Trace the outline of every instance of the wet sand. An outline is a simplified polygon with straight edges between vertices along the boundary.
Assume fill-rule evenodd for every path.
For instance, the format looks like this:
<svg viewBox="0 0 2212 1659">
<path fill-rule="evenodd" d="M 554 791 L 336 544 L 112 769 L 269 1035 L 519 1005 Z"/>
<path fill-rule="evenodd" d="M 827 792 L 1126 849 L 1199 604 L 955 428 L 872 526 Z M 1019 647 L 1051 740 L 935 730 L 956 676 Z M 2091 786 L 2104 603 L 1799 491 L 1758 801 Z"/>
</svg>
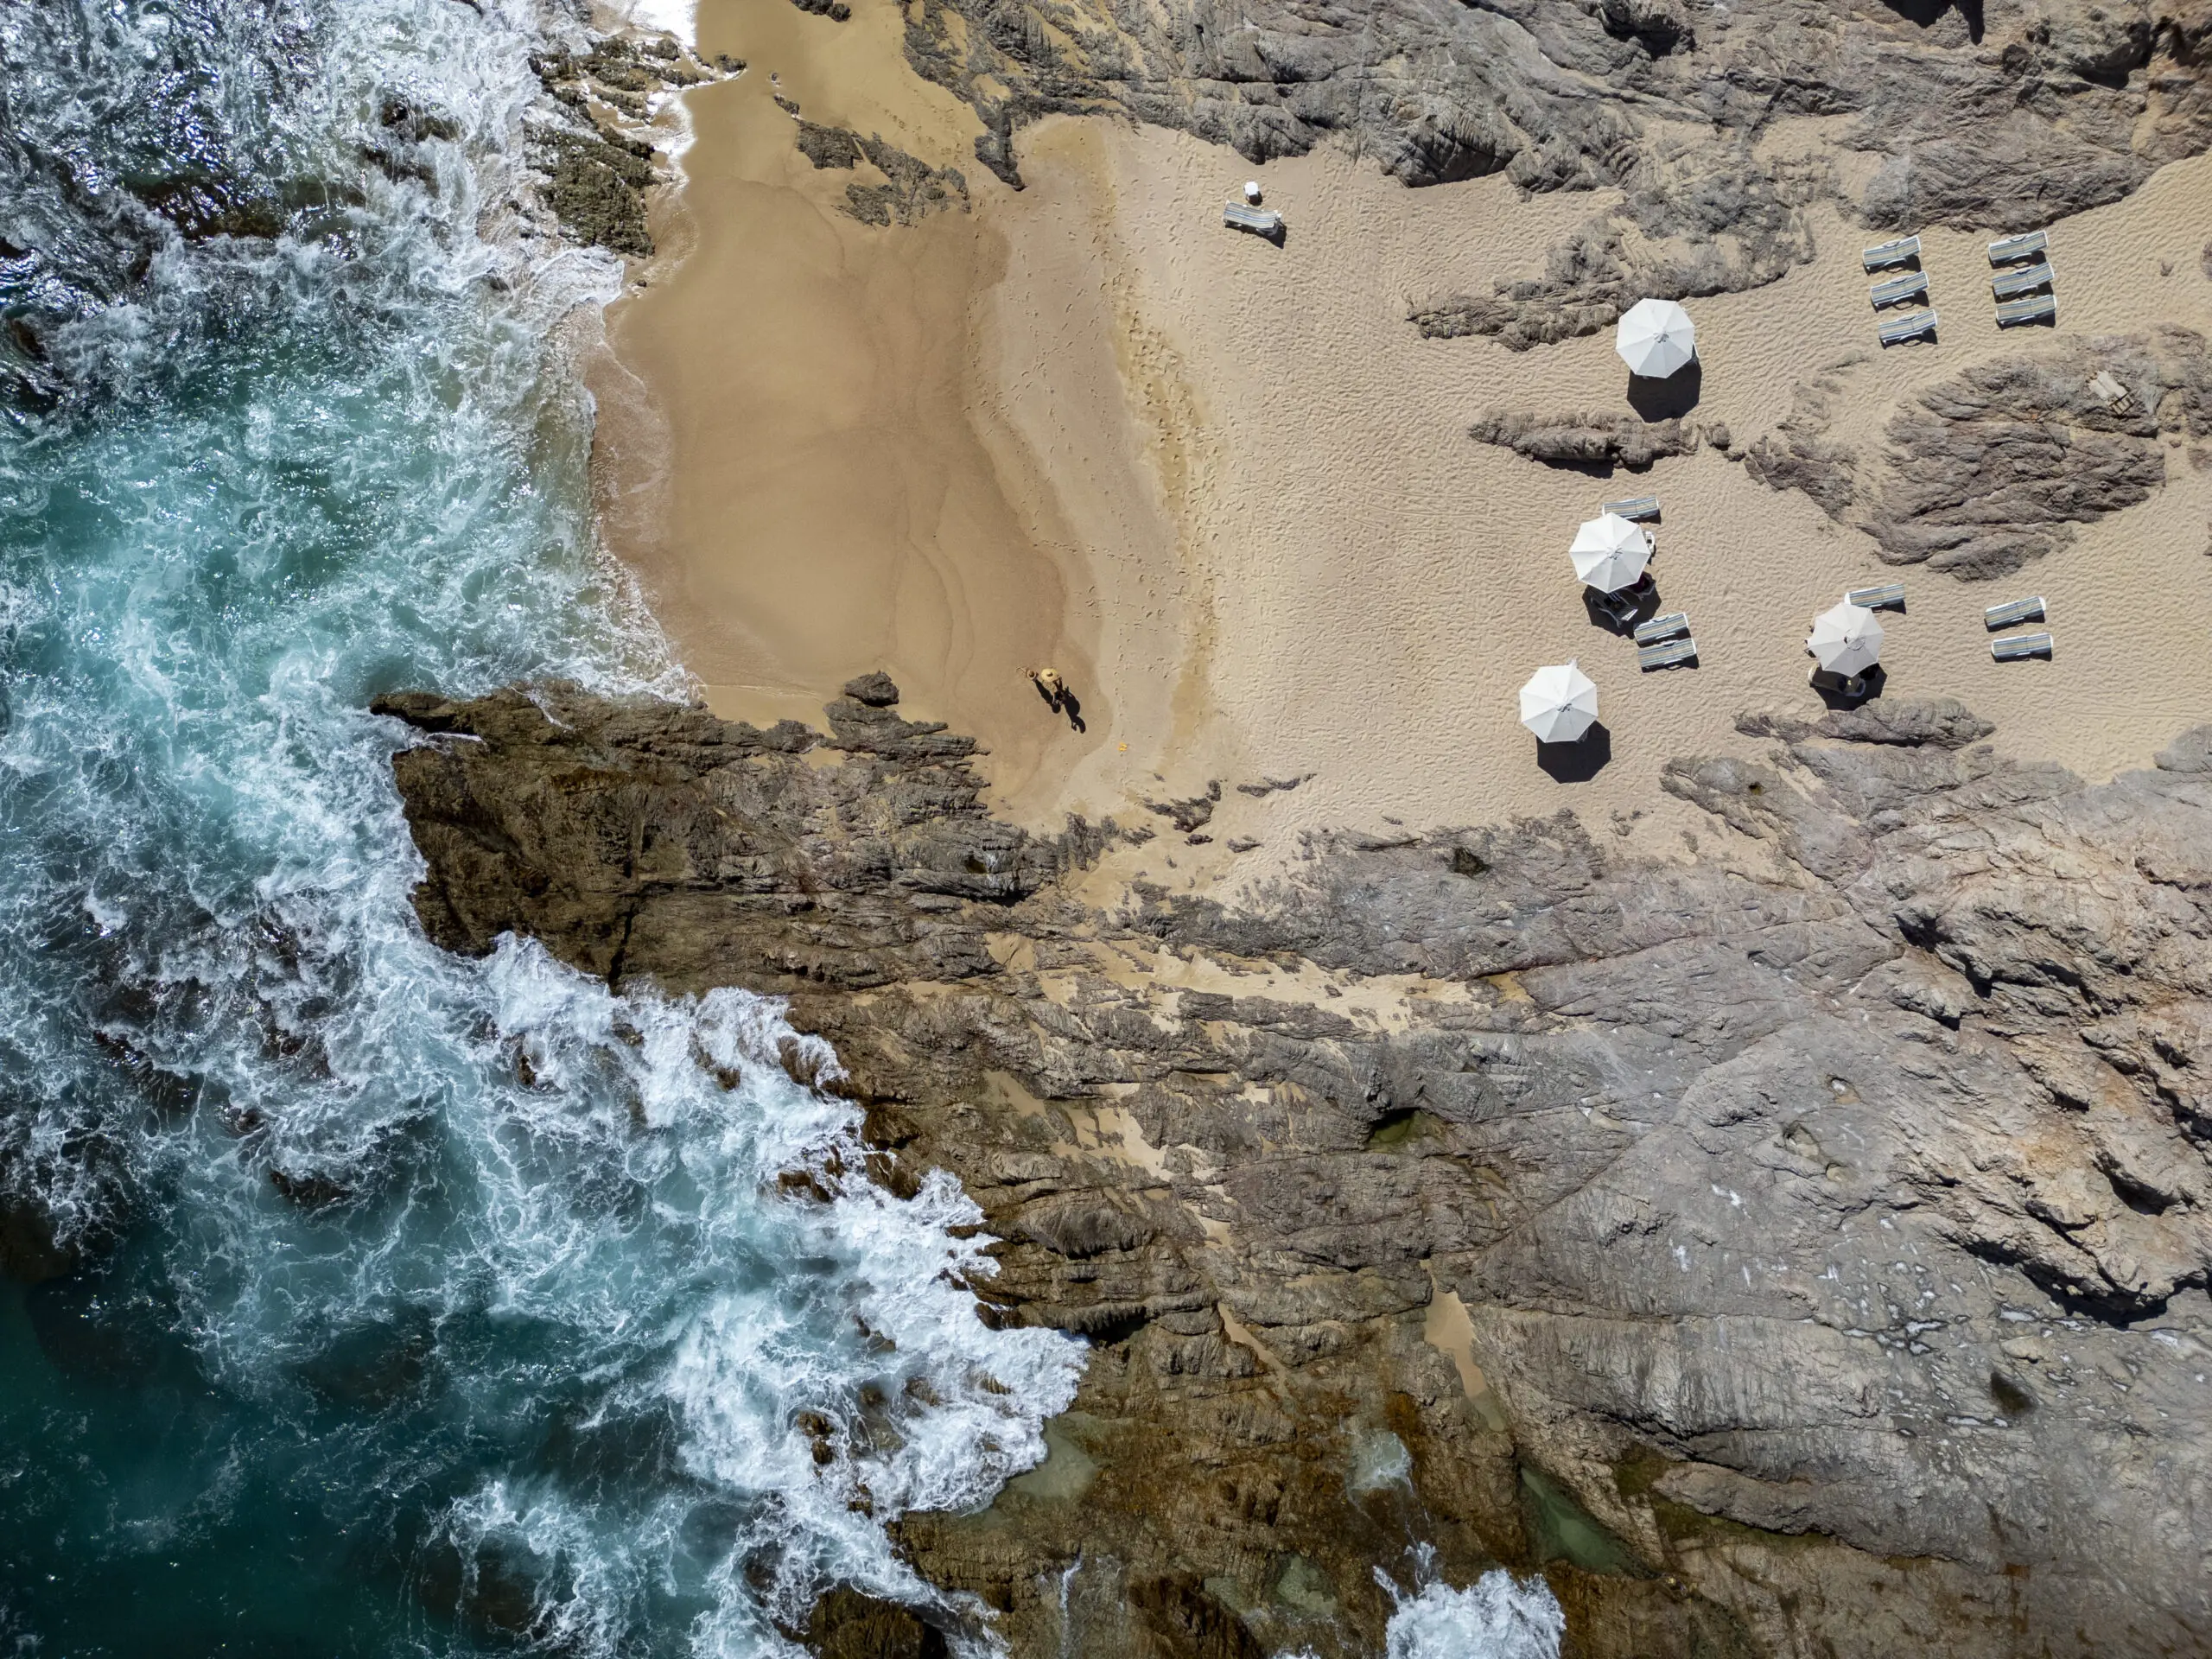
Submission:
<svg viewBox="0 0 2212 1659">
<path fill-rule="evenodd" d="M 2010 581 L 1978 584 L 1879 562 L 1871 541 L 1707 448 L 1611 480 L 1543 467 L 1466 438 L 1468 422 L 1493 407 L 1547 413 L 1624 408 L 1628 380 L 1606 334 L 1518 355 L 1485 340 L 1423 341 L 1404 320 L 1409 301 L 1537 271 L 1549 245 L 1600 203 L 1587 197 L 1519 199 L 1498 179 L 1410 192 L 1336 150 L 1257 168 L 1185 136 L 1097 121 L 1052 120 L 1024 136 L 1020 194 L 974 163 L 968 111 L 905 68 L 887 0 L 861 0 L 842 27 L 775 0 L 704 0 L 700 44 L 749 60 L 744 78 L 692 94 L 687 188 L 661 210 L 666 256 L 645 293 L 617 308 L 597 372 L 607 524 L 716 709 L 733 716 L 811 715 L 848 675 L 885 665 L 906 690 L 906 710 L 982 736 L 1002 810 L 1044 826 L 1067 811 L 1145 818 L 1141 801 L 1224 786 L 1206 847 L 1159 842 L 1116 862 L 1174 883 L 1257 874 L 1319 824 L 1382 831 L 1574 809 L 1643 849 L 1675 854 L 1710 823 L 1658 788 L 1669 758 L 1761 747 L 1732 729 L 1745 708 L 1817 709 L 1802 643 L 1811 618 L 1848 587 L 1902 578 L 1910 607 L 1888 622 L 1889 696 L 1955 695 L 1999 722 L 1998 745 L 2096 777 L 2145 762 L 2181 728 L 2211 719 L 2212 569 L 2204 558 L 2212 479 L 2171 453 L 2165 488 Z M 1820 258 L 1766 289 L 1694 302 L 1704 372 L 1694 417 L 1750 441 L 1787 415 L 1799 380 L 1846 358 L 1847 419 L 1870 433 L 1897 395 L 2050 335 L 2001 336 L 1988 302 L 1982 236 L 1928 233 L 1925 264 L 1945 326 L 1939 344 L 1878 350 L 1854 229 L 1819 219 Z M 2165 321 L 2212 331 L 2212 291 L 2196 260 L 2212 158 L 2166 168 L 2138 197 L 2053 229 L 2062 324 L 2069 334 L 2133 332 Z M 1565 550 L 1600 498 L 1648 493 L 1667 504 L 1654 567 L 1666 608 L 1688 610 L 1701 650 L 1697 669 L 1640 675 L 1630 645 L 1591 625 Z M 975 210 L 887 231 L 837 212 L 849 174 L 811 168 L 771 95 L 770 73 L 809 117 L 874 132 L 967 175 Z M 1586 781 L 1550 777 L 1516 717 L 1515 690 L 1537 665 L 1573 656 L 1599 683 L 1611 758 Z M 2049 597 L 2055 661 L 1992 664 L 1980 608 L 2036 591 Z M 1290 223 L 1281 248 L 1222 229 L 1219 206 L 1249 175 Z M 1084 732 L 1057 720 L 1024 677 L 1050 661 L 1082 696 Z M 1232 787 L 1268 778 L 1307 781 L 1259 799 Z"/>
</svg>

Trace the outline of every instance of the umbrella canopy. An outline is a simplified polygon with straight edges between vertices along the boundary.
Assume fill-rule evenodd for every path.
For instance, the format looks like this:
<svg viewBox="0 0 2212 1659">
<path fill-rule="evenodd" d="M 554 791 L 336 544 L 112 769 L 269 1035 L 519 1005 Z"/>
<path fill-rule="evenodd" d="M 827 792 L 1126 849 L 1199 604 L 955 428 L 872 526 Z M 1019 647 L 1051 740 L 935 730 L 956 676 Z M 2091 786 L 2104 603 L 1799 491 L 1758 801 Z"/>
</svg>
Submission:
<svg viewBox="0 0 2212 1659">
<path fill-rule="evenodd" d="M 1620 318 L 1617 329 L 1616 349 L 1635 376 L 1658 378 L 1669 377 L 1688 365 L 1694 357 L 1694 327 L 1685 309 L 1672 301 L 1646 299 L 1639 302 Z"/>
<path fill-rule="evenodd" d="M 1806 643 L 1823 670 L 1843 676 L 1859 675 L 1877 663 L 1885 632 L 1872 611 L 1844 601 L 1817 617 Z"/>
<path fill-rule="evenodd" d="M 1640 526 L 1616 514 L 1608 513 L 1580 525 L 1569 550 L 1578 577 L 1587 585 L 1606 594 L 1633 586 L 1643 575 L 1653 549 L 1650 537 Z"/>
<path fill-rule="evenodd" d="M 1572 659 L 1568 664 L 1541 667 L 1520 690 L 1521 721 L 1543 742 L 1571 742 L 1581 737 L 1598 719 L 1598 693 L 1594 684 Z"/>
</svg>

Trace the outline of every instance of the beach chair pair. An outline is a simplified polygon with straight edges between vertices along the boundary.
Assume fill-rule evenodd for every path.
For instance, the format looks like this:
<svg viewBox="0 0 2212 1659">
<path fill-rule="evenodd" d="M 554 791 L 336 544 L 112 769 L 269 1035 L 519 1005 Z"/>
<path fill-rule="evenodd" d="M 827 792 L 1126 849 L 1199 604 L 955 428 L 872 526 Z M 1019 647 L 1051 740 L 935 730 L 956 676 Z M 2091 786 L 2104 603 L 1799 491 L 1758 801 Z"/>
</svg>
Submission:
<svg viewBox="0 0 2212 1659">
<path fill-rule="evenodd" d="M 2037 321 L 2056 321 L 2056 302 L 2054 295 L 2047 292 L 2032 296 L 2001 303 L 1997 308 L 1997 319 L 2000 327 L 2009 327 Z"/>
<path fill-rule="evenodd" d="M 1698 652 L 1695 639 L 1690 635 L 1687 613 L 1677 612 L 1654 618 L 1635 629 L 1634 638 L 1638 649 L 1639 669 L 1645 671 L 1695 663 Z"/>
<path fill-rule="evenodd" d="M 1660 518 L 1660 499 L 1655 494 L 1601 503 L 1601 515 L 1614 515 L 1634 522 L 1656 521 Z"/>
<path fill-rule="evenodd" d="M 1905 603 L 1905 591 L 1904 584 L 1900 582 L 1878 585 L 1846 591 L 1844 597 L 1847 603 L 1868 609 L 1893 608 L 1902 610 Z"/>
<path fill-rule="evenodd" d="M 2047 261 L 2039 261 L 2019 269 L 2004 272 L 1993 278 L 1991 284 L 1993 298 L 2000 302 L 2011 300 L 2053 285 L 2053 270 Z"/>
</svg>

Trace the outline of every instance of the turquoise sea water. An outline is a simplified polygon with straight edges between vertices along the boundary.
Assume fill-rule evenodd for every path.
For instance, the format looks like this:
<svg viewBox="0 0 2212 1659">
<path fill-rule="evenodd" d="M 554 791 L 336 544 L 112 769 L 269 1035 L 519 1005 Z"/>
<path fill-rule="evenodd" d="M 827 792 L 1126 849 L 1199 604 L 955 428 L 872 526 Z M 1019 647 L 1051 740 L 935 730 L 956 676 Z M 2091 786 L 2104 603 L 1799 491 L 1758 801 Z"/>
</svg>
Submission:
<svg viewBox="0 0 2212 1659">
<path fill-rule="evenodd" d="M 517 238 L 510 213 L 537 22 L 525 0 L 0 0 L 0 1659 L 442 1655 L 747 1656 L 796 1652 L 779 1632 L 833 1579 L 925 1605 L 935 1599 L 887 1549 L 881 1522 L 905 1508 L 970 1505 L 1042 1454 L 1039 1423 L 1071 1398 L 1083 1350 L 1051 1332 L 987 1330 L 959 1281 L 985 1270 L 969 1203 L 942 1179 L 903 1204 L 828 1170 L 859 1166 L 849 1109 L 790 1082 L 774 1052 L 790 1034 L 773 1003 L 733 990 L 686 1004 L 614 996 L 519 942 L 472 963 L 429 947 L 407 905 L 417 868 L 388 770 L 401 730 L 364 712 L 376 693 L 561 676 L 607 690 L 683 688 L 660 636 L 595 553 L 587 505 L 588 414 L 556 346 L 561 327 L 617 291 L 612 264 Z M 1389 1636 L 1389 1659 L 1542 1659 L 1558 1649 L 1557 1605 L 1499 1573 L 1463 1591 L 1414 1575 Z M 779 1197 L 775 1176 L 804 1165 L 837 1195 L 825 1205 Z"/>
<path fill-rule="evenodd" d="M 612 688 L 678 684 L 661 643 L 595 558 L 586 508 L 586 415 L 550 344 L 557 319 L 612 292 L 613 270 L 585 254 L 527 258 L 499 231 L 530 79 L 527 17 L 439 0 L 0 0 L 0 1174 L 18 1278 L 0 1287 L 0 1655 L 761 1654 L 825 1578 L 927 1599 L 886 1548 L 877 1519 L 912 1503 L 971 1503 L 1040 1454 L 1038 1421 L 1069 1396 L 1079 1351 L 1050 1333 L 992 1333 L 954 1282 L 976 1249 L 946 1230 L 973 1214 L 949 1184 L 899 1205 L 859 1184 L 825 1206 L 775 1197 L 778 1171 L 823 1160 L 854 1133 L 847 1107 L 792 1084 L 774 1061 L 776 1008 L 734 991 L 692 1006 L 615 998 L 522 944 L 469 963 L 429 948 L 406 904 L 417 868 L 389 779 L 397 729 L 363 712 L 378 691 L 558 675 Z M 22 1283 L 47 1230 L 82 1265 Z M 841 1455 L 817 1468 L 799 1414 L 827 1420 Z"/>
</svg>

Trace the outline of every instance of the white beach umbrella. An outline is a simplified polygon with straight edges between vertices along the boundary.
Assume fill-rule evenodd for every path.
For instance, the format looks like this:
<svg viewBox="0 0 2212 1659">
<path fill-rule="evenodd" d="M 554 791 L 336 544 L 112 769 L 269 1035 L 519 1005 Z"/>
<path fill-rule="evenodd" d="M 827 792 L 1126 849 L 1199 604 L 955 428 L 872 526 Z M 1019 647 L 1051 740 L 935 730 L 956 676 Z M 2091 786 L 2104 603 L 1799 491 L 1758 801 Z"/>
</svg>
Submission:
<svg viewBox="0 0 2212 1659">
<path fill-rule="evenodd" d="M 1824 670 L 1843 676 L 1859 675 L 1877 664 L 1885 631 L 1872 611 L 1844 601 L 1816 617 L 1806 644 Z"/>
<path fill-rule="evenodd" d="M 1643 299 L 1622 316 L 1617 327 L 1616 349 L 1635 376 L 1657 378 L 1668 378 L 1689 364 L 1694 357 L 1694 327 L 1684 308 L 1672 301 Z"/>
<path fill-rule="evenodd" d="M 1580 739 L 1598 719 L 1598 693 L 1594 684 L 1572 659 L 1567 664 L 1541 668 L 1520 690 L 1521 721 L 1543 742 L 1567 742 Z"/>
<path fill-rule="evenodd" d="M 1579 579 L 1601 592 L 1612 593 L 1634 585 L 1643 575 L 1653 549 L 1650 536 L 1638 525 L 1618 514 L 1607 513 L 1580 525 L 1569 550 Z"/>
</svg>

